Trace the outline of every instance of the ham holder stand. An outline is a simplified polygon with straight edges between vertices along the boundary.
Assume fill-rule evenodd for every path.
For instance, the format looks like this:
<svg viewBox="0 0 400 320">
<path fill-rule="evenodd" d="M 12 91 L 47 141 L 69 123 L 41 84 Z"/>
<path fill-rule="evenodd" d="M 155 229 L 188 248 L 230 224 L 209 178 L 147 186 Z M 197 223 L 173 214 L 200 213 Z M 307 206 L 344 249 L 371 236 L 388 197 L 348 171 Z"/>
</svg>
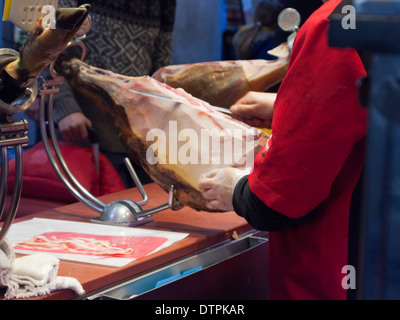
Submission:
<svg viewBox="0 0 400 320">
<path fill-rule="evenodd" d="M 63 84 L 64 78 L 55 74 L 54 69 L 54 62 L 50 66 L 50 74 L 52 79 L 44 81 L 42 88 L 40 90 L 40 110 L 39 114 L 40 122 L 40 129 L 45 149 L 50 162 L 57 176 L 74 197 L 93 210 L 101 214 L 99 218 L 91 219 L 91 222 L 121 226 L 139 226 L 154 220 L 153 214 L 168 209 L 176 211 L 182 208 L 182 205 L 176 200 L 175 195 L 174 186 L 171 186 L 168 195 L 168 202 L 164 204 L 151 209 L 143 210 L 141 206 L 148 202 L 148 197 L 135 171 L 128 158 L 125 159 L 125 163 L 135 184 L 138 188 L 143 198 L 137 202 L 129 200 L 117 200 L 108 204 L 101 201 L 94 196 L 82 186 L 72 174 L 65 161 L 58 146 L 53 119 L 53 110 L 54 94 L 58 93 L 58 87 Z M 67 46 L 79 46 L 82 51 L 81 61 L 84 59 L 86 48 L 80 40 L 75 40 Z M 49 96 L 48 102 L 46 105 L 46 97 Z M 55 157 L 52 151 L 54 151 Z"/>
<path fill-rule="evenodd" d="M 0 243 L 6 235 L 15 217 L 18 207 L 21 195 L 23 170 L 23 146 L 28 144 L 28 139 L 27 134 L 29 127 L 28 123 L 25 119 L 19 120 L 14 120 L 13 115 L 29 108 L 35 100 L 38 90 L 37 79 L 26 87 L 23 93 L 16 100 L 11 103 L 6 98 L 4 102 L 3 96 L 7 96 L 9 90 L 7 90 L 6 75 L 2 74 L 0 86 L 0 137 L 1 159 L 0 186 L 0 219 L 4 218 L 4 223 L 0 232 Z M 15 148 L 15 179 L 11 201 L 7 212 L 5 213 L 5 206 L 9 176 L 9 163 L 8 148 Z M 19 53 L 11 49 L 0 49 L 0 68 L 19 58 Z"/>
<path fill-rule="evenodd" d="M 107 204 L 99 200 L 83 187 L 70 171 L 62 155 L 57 142 L 53 120 L 53 109 L 54 95 L 59 92 L 58 87 L 63 84 L 64 78 L 55 74 L 54 69 L 54 64 L 50 64 L 50 78 L 44 81 L 40 88 L 36 79 L 26 87 L 24 93 L 11 103 L 4 101 L 3 94 L 7 92 L 7 83 L 0 83 L 0 138 L 1 160 L 0 187 L 0 219 L 5 218 L 0 231 L 0 242 L 5 237 L 15 218 L 21 196 L 23 172 L 23 146 L 28 144 L 27 134 L 29 127 L 28 123 L 25 119 L 19 120 L 14 120 L 13 115 L 26 110 L 33 104 L 39 92 L 40 100 L 40 129 L 47 156 L 56 174 L 63 184 L 76 199 L 100 214 L 99 218 L 91 219 L 91 222 L 119 226 L 139 226 L 154 220 L 153 214 L 167 209 L 178 210 L 183 207 L 176 199 L 173 185 L 169 190 L 167 203 L 144 211 L 141 206 L 148 202 L 148 197 L 135 171 L 128 158 L 124 161 L 132 177 L 142 196 L 142 200 L 134 201 L 121 199 Z M 5 207 L 9 174 L 8 148 L 15 148 L 15 181 L 10 206 L 5 214 Z M 19 57 L 19 52 L 9 49 L 0 49 L 0 67 L 6 65 Z M 86 48 L 80 40 L 74 40 L 68 46 L 80 46 L 82 50 L 82 60 L 84 59 Z"/>
</svg>

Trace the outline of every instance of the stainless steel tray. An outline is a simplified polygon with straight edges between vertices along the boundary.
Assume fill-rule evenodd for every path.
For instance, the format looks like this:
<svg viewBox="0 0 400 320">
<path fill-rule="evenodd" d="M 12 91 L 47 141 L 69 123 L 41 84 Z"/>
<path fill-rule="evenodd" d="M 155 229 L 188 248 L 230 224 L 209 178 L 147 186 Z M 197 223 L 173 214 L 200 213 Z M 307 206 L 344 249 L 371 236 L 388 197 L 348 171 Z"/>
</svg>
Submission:
<svg viewBox="0 0 400 320">
<path fill-rule="evenodd" d="M 225 299 L 253 299 L 268 299 L 268 293 L 268 240 L 266 234 L 252 233 L 236 240 L 230 240 L 184 259 L 139 276 L 128 280 L 118 285 L 86 298 L 103 300 L 158 299 L 168 300 Z"/>
</svg>

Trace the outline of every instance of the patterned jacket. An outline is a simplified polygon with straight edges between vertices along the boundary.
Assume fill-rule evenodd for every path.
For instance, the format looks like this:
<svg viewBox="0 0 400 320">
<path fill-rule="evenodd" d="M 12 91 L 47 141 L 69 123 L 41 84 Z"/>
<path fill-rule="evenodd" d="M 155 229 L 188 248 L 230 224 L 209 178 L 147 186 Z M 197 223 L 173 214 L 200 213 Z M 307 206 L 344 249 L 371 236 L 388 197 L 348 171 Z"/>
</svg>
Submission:
<svg viewBox="0 0 400 320">
<path fill-rule="evenodd" d="M 85 62 L 93 66 L 105 69 L 128 76 L 135 76 L 150 75 L 159 68 L 171 63 L 172 39 L 172 34 L 175 15 L 176 0 L 97 0 L 93 1 L 59 0 L 59 7 L 75 7 L 85 3 L 91 3 L 92 7 L 90 15 L 92 20 L 92 27 L 83 41 L 87 49 Z M 105 115 L 99 112 L 98 108 L 89 101 L 72 90 L 66 82 L 61 88 L 59 93 L 54 100 L 54 119 L 56 123 L 68 115 L 75 112 L 83 112 L 100 134 L 100 146 L 102 151 L 113 152 L 124 152 L 124 149 L 118 138 L 118 133 Z"/>
</svg>

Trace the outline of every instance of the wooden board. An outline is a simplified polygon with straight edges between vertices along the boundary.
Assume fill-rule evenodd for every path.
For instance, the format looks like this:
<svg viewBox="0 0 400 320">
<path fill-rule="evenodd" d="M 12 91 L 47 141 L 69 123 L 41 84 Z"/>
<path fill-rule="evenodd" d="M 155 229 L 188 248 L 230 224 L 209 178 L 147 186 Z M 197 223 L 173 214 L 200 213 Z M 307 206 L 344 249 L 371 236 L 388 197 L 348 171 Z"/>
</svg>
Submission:
<svg viewBox="0 0 400 320">
<path fill-rule="evenodd" d="M 75 278 L 81 283 L 87 294 L 93 293 L 98 290 L 112 285 L 139 274 L 166 264 L 216 244 L 232 237 L 233 232 L 240 234 L 252 229 L 244 219 L 232 212 L 220 213 L 199 212 L 187 207 L 185 207 L 178 211 L 166 210 L 155 214 L 155 220 L 139 228 L 146 228 L 190 233 L 188 237 L 158 252 L 119 268 L 61 260 L 59 272 L 59 276 L 67 276 Z M 17 219 L 13 223 L 34 218 L 34 217 L 43 218 L 87 222 L 91 219 L 100 215 L 81 203 L 73 204 L 45 211 L 37 214 Z M 146 192 L 149 196 L 149 202 L 142 209 L 152 208 L 167 202 L 167 193 L 155 184 L 144 185 Z M 141 197 L 137 187 L 99 198 L 107 204 L 118 199 L 124 199 L 138 201 Z M 36 299 L 48 299 L 61 300 L 77 298 L 76 294 L 70 290 L 59 290 L 47 296 L 35 298 Z"/>
</svg>

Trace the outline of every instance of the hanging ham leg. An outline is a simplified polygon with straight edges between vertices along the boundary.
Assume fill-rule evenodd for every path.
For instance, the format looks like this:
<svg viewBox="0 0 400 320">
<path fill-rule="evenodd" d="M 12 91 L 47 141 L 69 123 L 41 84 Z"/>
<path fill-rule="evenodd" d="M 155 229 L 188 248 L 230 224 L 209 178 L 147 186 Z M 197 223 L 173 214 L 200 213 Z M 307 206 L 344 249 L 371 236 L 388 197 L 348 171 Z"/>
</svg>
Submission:
<svg viewBox="0 0 400 320">
<path fill-rule="evenodd" d="M 190 64 L 174 65 L 163 67 L 153 74 L 154 78 L 175 88 L 182 88 L 187 92 L 198 98 L 208 102 L 212 105 L 228 108 L 249 91 L 264 91 L 276 84 L 282 81 L 287 71 L 290 53 L 287 44 L 283 44 L 270 51 L 270 54 L 277 56 L 278 60 L 242 60 L 224 61 L 206 62 Z"/>
<path fill-rule="evenodd" d="M 181 89 L 174 89 L 150 77 L 127 77 L 89 66 L 77 59 L 63 62 L 60 60 L 56 67 L 57 72 L 64 75 L 76 89 L 89 98 L 112 119 L 129 153 L 130 159 L 141 165 L 154 181 L 167 191 L 174 185 L 178 202 L 199 210 L 207 210 L 204 200 L 198 187 L 198 180 L 201 175 L 213 169 L 229 166 L 245 168 L 253 165 L 254 156 L 266 142 L 267 136 L 262 132 L 213 109 L 210 104 L 192 96 Z"/>
</svg>

